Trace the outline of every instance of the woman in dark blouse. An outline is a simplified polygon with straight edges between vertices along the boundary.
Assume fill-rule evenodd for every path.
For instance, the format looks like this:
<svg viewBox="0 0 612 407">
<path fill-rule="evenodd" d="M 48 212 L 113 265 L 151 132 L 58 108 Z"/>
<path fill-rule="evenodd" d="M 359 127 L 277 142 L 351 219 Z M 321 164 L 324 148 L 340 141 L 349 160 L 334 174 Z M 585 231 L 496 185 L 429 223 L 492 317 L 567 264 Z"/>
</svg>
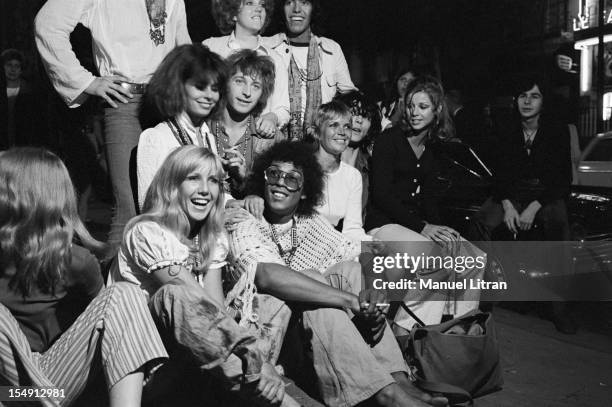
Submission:
<svg viewBox="0 0 612 407">
<path fill-rule="evenodd" d="M 395 253 L 421 256 L 425 250 L 428 256 L 478 257 L 484 254 L 460 236 L 458 232 L 447 226 L 441 225 L 436 200 L 432 193 L 436 180 L 435 163 L 431 145 L 452 138 L 454 134 L 445 102 L 442 86 L 434 77 L 423 76 L 415 79 L 408 87 L 404 100 L 406 108 L 401 124 L 385 131 L 375 142 L 372 159 L 372 177 L 370 185 L 370 202 L 366 216 L 365 228 L 374 238 L 385 242 L 387 256 Z M 447 294 L 430 290 L 409 290 L 403 299 L 425 324 L 438 324 L 444 314 L 460 315 L 477 308 L 480 295 L 479 290 L 464 290 L 456 289 Z M 447 281 L 482 278 L 484 271 L 484 262 L 481 267 L 459 270 L 444 267 L 432 268 L 422 267 L 414 271 L 417 279 L 424 280 Z M 397 326 L 410 329 L 415 322 L 401 309 L 395 319 Z M 433 241 L 441 245 L 426 244 Z"/>
<path fill-rule="evenodd" d="M 365 227 L 370 233 L 375 235 L 383 230 L 385 225 L 396 224 L 412 230 L 434 241 L 456 241 L 460 235 L 449 227 L 439 225 L 440 220 L 435 200 L 432 196 L 431 191 L 436 180 L 434 158 L 430 146 L 433 142 L 453 138 L 453 129 L 445 102 L 442 87 L 434 77 L 424 76 L 416 79 L 409 85 L 405 98 L 405 110 L 402 125 L 386 130 L 375 142 L 372 159 L 372 176 L 370 188 L 370 204 L 367 211 Z"/>
</svg>

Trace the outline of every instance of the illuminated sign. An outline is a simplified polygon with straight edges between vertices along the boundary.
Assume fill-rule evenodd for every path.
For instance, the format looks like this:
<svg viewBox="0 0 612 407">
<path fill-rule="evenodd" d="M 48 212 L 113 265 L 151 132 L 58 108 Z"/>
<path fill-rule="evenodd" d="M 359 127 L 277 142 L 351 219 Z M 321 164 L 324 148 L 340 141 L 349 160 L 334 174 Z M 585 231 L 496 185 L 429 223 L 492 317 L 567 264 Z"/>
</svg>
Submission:
<svg viewBox="0 0 612 407">
<path fill-rule="evenodd" d="M 579 0 L 579 8 L 577 17 L 573 18 L 573 31 L 578 31 L 586 29 L 591 28 L 592 17 L 589 10 L 592 7 L 587 7 L 584 0 Z M 612 9 L 603 10 L 604 24 L 612 24 Z"/>
</svg>

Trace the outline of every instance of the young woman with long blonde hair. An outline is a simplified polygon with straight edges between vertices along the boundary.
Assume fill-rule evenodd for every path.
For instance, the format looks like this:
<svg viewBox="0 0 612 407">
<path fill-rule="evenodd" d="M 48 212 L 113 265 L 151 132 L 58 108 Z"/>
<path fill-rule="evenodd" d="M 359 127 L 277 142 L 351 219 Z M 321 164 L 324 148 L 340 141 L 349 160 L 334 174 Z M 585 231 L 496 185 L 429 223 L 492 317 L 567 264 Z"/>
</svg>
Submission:
<svg viewBox="0 0 612 407">
<path fill-rule="evenodd" d="M 111 406 L 140 406 L 144 377 L 167 355 L 148 310 L 142 293 L 129 284 L 120 284 L 104 290 L 98 261 L 90 251 L 102 254 L 106 247 L 91 237 L 78 216 L 75 192 L 66 167 L 56 155 L 43 149 L 33 148 L 17 148 L 0 153 L 0 304 L 0 364 L 3 368 L 0 374 L 0 382 L 14 386 L 33 385 L 62 389 L 54 397 L 64 405 L 69 405 L 85 391 L 87 383 L 100 371 L 104 373 Z"/>
</svg>

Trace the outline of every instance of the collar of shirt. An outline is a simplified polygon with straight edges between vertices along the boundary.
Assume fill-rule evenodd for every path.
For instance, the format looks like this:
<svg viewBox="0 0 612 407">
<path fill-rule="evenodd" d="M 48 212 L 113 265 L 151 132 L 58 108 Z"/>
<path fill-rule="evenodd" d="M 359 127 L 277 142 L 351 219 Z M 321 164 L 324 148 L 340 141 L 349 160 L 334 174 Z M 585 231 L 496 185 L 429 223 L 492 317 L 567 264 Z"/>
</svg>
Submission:
<svg viewBox="0 0 612 407">
<path fill-rule="evenodd" d="M 236 51 L 244 49 L 238 41 L 235 36 L 235 32 L 233 31 L 228 37 L 228 41 L 227 45 L 229 49 Z M 257 35 L 257 46 L 253 50 L 269 55 L 268 48 L 264 44 L 260 35 Z"/>
<path fill-rule="evenodd" d="M 243 143 L 248 143 L 254 137 L 256 137 L 257 133 L 256 118 L 251 115 L 251 121 L 248 132 L 242 135 L 236 142 L 234 146 L 239 146 Z M 229 138 L 226 130 L 224 125 L 221 120 L 216 120 L 211 123 L 211 127 L 214 132 L 217 129 L 222 132 L 225 136 Z M 222 145 L 223 148 L 229 148 L 233 146 L 228 145 Z M 223 144 L 223 140 L 218 140 Z"/>
<path fill-rule="evenodd" d="M 204 141 L 207 145 L 203 146 L 211 149 L 210 140 L 212 136 L 206 121 L 203 121 L 201 125 L 197 129 L 193 124 L 191 120 L 186 112 L 182 112 L 177 118 L 177 122 L 181 128 L 185 131 L 192 141 L 195 144 L 199 145 L 199 141 L 197 135 L 199 131 Z"/>
<path fill-rule="evenodd" d="M 326 49 L 324 42 L 322 37 L 319 37 L 313 34 L 312 34 L 314 37 L 320 49 L 324 52 L 331 55 L 333 53 L 331 49 Z M 290 42 L 285 33 L 280 33 L 281 38 L 284 43 L 288 46 L 290 46 Z"/>
</svg>

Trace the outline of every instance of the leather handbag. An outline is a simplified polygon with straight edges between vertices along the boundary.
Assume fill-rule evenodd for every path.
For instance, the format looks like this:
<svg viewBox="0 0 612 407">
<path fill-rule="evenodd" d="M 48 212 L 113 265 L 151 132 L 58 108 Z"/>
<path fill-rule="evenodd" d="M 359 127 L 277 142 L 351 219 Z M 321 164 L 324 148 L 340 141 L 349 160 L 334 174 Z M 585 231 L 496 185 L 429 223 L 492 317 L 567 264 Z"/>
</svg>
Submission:
<svg viewBox="0 0 612 407">
<path fill-rule="evenodd" d="M 423 390 L 432 393 L 440 393 L 447 397 L 452 405 L 464 403 L 471 404 L 473 399 L 502 389 L 503 382 L 498 343 L 491 313 L 475 310 L 437 325 L 425 326 L 411 310 L 402 302 L 402 306 L 417 322 L 410 334 L 398 338 L 415 379 L 415 384 Z"/>
</svg>

